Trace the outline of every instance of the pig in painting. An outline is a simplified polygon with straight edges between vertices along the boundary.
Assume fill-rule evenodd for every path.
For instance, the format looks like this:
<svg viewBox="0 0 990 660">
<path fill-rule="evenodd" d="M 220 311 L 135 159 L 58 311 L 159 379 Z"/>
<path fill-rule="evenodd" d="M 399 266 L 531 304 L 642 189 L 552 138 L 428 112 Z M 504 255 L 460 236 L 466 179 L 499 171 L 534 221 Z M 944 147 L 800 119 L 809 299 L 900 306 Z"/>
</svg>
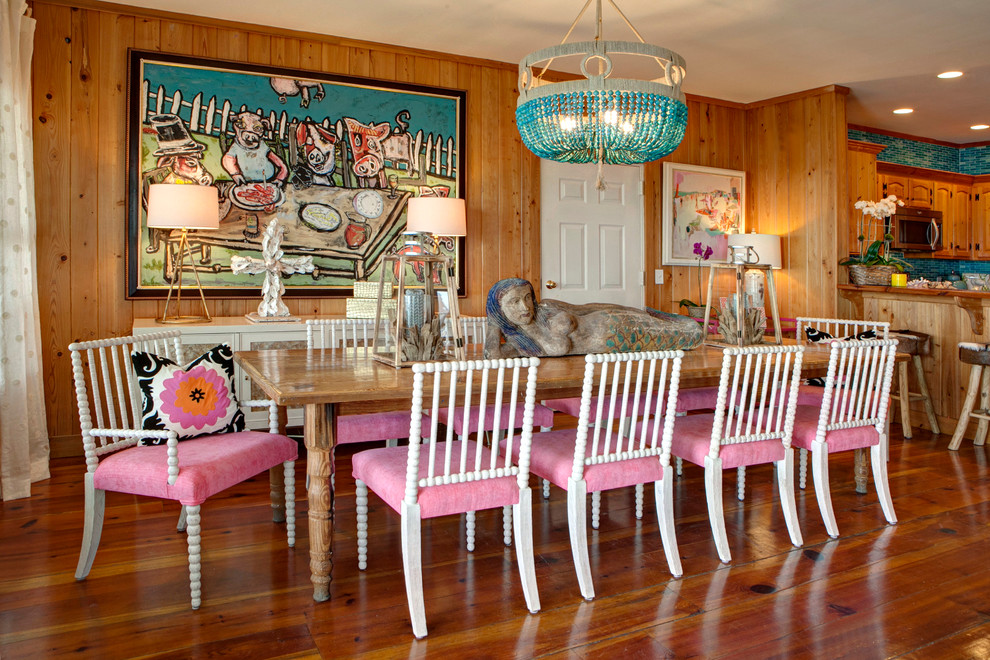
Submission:
<svg viewBox="0 0 990 660">
<path fill-rule="evenodd" d="M 272 88 L 278 95 L 279 102 L 285 105 L 288 96 L 300 95 L 300 107 L 304 108 L 308 108 L 310 104 L 311 98 L 317 101 L 322 100 L 325 96 L 324 88 L 322 83 L 311 81 L 296 80 L 285 78 L 271 77 L 270 84 Z M 311 94 L 311 89 L 316 89 L 315 94 Z"/>
<path fill-rule="evenodd" d="M 302 156 L 302 162 L 294 167 L 294 177 L 308 185 L 322 185 L 329 186 L 334 185 L 332 176 L 336 165 L 336 149 L 337 137 L 330 130 L 310 121 L 306 121 L 299 124 L 295 129 L 295 145 L 298 155 Z"/>
<path fill-rule="evenodd" d="M 343 120 L 347 129 L 347 137 L 353 159 L 352 170 L 358 178 L 359 187 L 382 188 L 386 187 L 386 177 L 383 171 L 384 161 L 382 142 L 390 133 L 390 125 L 386 122 L 378 124 L 371 123 L 364 124 L 350 117 L 344 117 Z"/>
<path fill-rule="evenodd" d="M 238 113 L 231 113 L 230 117 L 235 133 L 234 139 L 222 158 L 222 165 L 235 183 L 240 185 L 246 182 L 263 182 L 272 180 L 281 185 L 287 180 L 288 168 L 282 159 L 272 151 L 265 140 L 265 136 L 271 129 L 268 121 L 249 111 Z"/>
</svg>

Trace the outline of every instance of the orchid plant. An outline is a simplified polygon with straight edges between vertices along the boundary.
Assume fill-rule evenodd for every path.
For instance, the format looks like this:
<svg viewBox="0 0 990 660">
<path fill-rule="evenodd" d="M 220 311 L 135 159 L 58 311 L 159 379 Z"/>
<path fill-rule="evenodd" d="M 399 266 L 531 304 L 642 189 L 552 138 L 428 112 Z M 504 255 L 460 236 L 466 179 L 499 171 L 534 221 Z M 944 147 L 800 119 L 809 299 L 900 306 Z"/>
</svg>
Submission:
<svg viewBox="0 0 990 660">
<path fill-rule="evenodd" d="M 679 301 L 679 306 L 692 307 L 699 307 L 704 306 L 704 302 L 702 284 L 702 262 L 708 260 L 713 254 L 712 246 L 706 245 L 699 241 L 695 243 L 693 251 L 696 256 L 698 268 L 699 297 L 701 300 L 701 304 L 696 304 L 692 301 L 688 299 L 683 299 Z"/>
<path fill-rule="evenodd" d="M 904 202 L 899 200 L 892 194 L 878 201 L 870 201 L 862 200 L 855 203 L 855 207 L 863 212 L 859 222 L 859 230 L 858 239 L 861 253 L 857 256 L 851 256 L 840 262 L 840 265 L 861 265 L 865 266 L 888 265 L 903 271 L 908 264 L 901 259 L 889 256 L 889 250 L 890 242 L 893 238 L 887 225 L 887 218 L 894 214 L 898 206 L 904 206 Z M 863 249 L 867 240 L 871 242 Z"/>
</svg>

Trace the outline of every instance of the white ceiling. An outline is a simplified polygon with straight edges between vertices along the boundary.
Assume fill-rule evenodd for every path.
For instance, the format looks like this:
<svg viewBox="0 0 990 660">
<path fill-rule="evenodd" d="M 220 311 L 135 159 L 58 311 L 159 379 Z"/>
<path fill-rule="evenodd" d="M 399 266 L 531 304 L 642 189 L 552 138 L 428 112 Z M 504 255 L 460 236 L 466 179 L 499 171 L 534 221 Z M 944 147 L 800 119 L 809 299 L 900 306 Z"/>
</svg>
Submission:
<svg viewBox="0 0 990 660">
<path fill-rule="evenodd" d="M 618 0 L 618 5 L 647 42 L 675 50 L 687 60 L 684 92 L 731 101 L 751 102 L 831 84 L 849 86 L 848 122 L 957 144 L 990 141 L 990 131 L 972 131 L 969 126 L 990 121 L 990 0 Z M 582 7 L 583 0 L 366 0 L 360 4 L 335 0 L 241 0 L 235 3 L 194 0 L 117 0 L 130 5 L 517 63 L 526 53 L 559 43 Z M 612 40 L 636 39 L 605 0 L 603 37 Z M 569 40 L 588 40 L 594 35 L 594 2 Z M 946 70 L 964 70 L 964 77 L 952 80 L 937 80 L 936 74 Z M 894 116 L 890 111 L 903 106 L 914 107 L 913 115 Z"/>
</svg>

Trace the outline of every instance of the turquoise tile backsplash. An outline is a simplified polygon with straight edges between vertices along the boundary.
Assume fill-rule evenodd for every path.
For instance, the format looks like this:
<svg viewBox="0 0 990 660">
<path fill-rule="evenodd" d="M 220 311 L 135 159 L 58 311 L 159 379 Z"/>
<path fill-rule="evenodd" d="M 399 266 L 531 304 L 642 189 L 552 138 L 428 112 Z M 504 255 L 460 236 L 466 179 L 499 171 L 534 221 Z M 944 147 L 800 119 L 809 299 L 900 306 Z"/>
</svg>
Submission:
<svg viewBox="0 0 990 660">
<path fill-rule="evenodd" d="M 986 146 L 958 148 L 850 129 L 847 138 L 884 145 L 888 147 L 878 154 L 878 161 L 894 163 L 910 166 L 921 167 L 971 175 L 990 174 L 990 147 Z"/>
<path fill-rule="evenodd" d="M 904 258 L 913 267 L 908 271 L 909 279 L 923 278 L 934 281 L 940 277 L 944 278 L 949 275 L 952 270 L 960 274 L 967 273 L 990 273 L 990 261 L 973 261 L 938 259 L 918 259 Z"/>
</svg>

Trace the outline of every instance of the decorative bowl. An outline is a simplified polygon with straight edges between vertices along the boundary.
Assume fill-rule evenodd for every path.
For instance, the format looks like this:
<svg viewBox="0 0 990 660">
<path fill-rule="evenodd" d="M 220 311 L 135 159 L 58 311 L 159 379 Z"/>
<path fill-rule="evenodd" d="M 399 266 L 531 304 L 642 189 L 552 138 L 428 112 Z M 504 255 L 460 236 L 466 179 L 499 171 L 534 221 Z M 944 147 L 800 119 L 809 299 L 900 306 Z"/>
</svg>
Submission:
<svg viewBox="0 0 990 660">
<path fill-rule="evenodd" d="M 968 290 L 981 291 L 990 291 L 990 274 L 986 273 L 963 273 L 963 277 Z"/>
</svg>

